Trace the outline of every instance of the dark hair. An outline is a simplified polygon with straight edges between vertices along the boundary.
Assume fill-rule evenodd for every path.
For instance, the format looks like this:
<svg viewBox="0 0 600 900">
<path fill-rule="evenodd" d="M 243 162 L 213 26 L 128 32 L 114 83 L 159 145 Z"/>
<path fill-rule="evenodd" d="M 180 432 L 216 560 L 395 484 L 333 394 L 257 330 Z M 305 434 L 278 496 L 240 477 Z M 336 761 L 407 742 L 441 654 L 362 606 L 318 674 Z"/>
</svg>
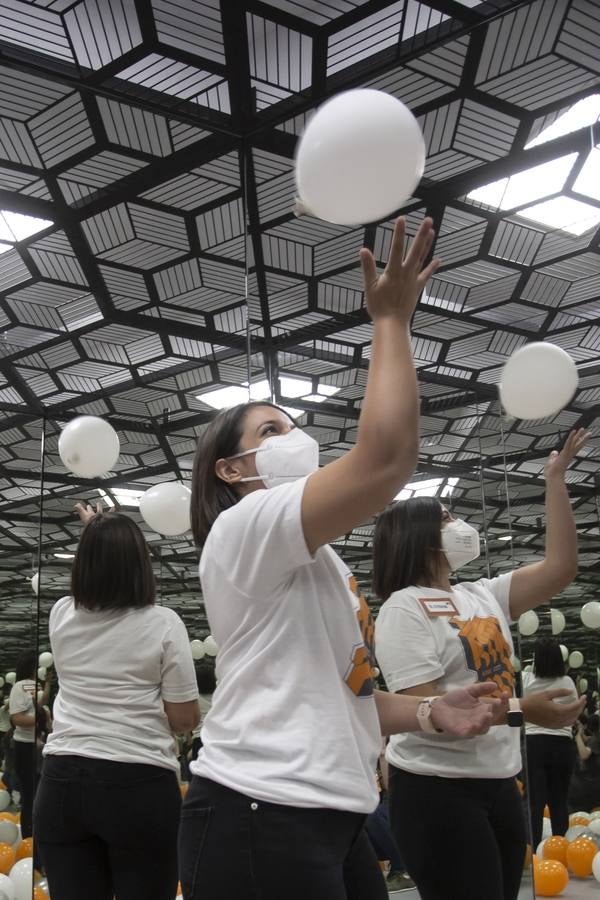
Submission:
<svg viewBox="0 0 600 900">
<path fill-rule="evenodd" d="M 36 679 L 37 675 L 37 655 L 35 650 L 25 650 L 18 656 L 15 669 L 16 681 L 26 680 L 31 678 Z"/>
<path fill-rule="evenodd" d="M 112 512 L 96 514 L 83 529 L 76 553 L 71 576 L 71 591 L 75 605 L 93 611 L 111 609 L 139 608 L 155 604 L 155 581 L 148 546 L 141 531 L 135 522 L 123 513 Z"/>
<path fill-rule="evenodd" d="M 550 637 L 541 637 L 536 640 L 534 652 L 534 671 L 536 676 L 540 678 L 555 678 L 565 676 L 565 666 L 559 642 Z"/>
<path fill-rule="evenodd" d="M 373 588 L 378 597 L 385 600 L 395 591 L 414 585 L 428 585 L 434 580 L 438 565 L 438 554 L 441 550 L 442 506 L 439 500 L 433 497 L 417 497 L 404 501 L 396 502 L 384 510 L 377 518 L 373 544 Z"/>
<path fill-rule="evenodd" d="M 236 490 L 216 475 L 215 464 L 220 459 L 226 459 L 239 452 L 239 445 L 242 435 L 246 416 L 252 408 L 265 406 L 280 410 L 278 406 L 268 401 L 251 401 L 222 411 L 213 419 L 200 439 L 195 453 L 192 476 L 191 525 L 194 541 L 199 548 L 203 547 L 213 525 L 220 513 L 233 506 L 239 501 L 240 497 Z"/>
<path fill-rule="evenodd" d="M 207 665 L 205 664 L 198 667 L 196 671 L 196 675 L 198 690 L 200 694 L 205 695 L 213 694 L 216 688 L 216 678 L 214 665 Z"/>
</svg>

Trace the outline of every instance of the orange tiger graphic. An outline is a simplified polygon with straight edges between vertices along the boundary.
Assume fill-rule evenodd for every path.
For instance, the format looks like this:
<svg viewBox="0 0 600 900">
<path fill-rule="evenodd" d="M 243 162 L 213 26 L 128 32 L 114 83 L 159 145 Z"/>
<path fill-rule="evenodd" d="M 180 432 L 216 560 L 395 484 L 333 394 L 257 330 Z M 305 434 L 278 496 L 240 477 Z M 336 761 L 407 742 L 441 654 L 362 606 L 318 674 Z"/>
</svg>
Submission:
<svg viewBox="0 0 600 900">
<path fill-rule="evenodd" d="M 506 691 L 512 696 L 514 691 L 515 675 L 511 660 L 511 649 L 502 632 L 498 619 L 492 616 L 483 618 L 477 616 L 464 622 L 455 617 L 449 620 L 449 624 L 458 630 L 458 635 L 463 647 L 468 669 L 476 672 L 478 682 L 492 681 L 498 685 L 498 694 L 502 691 Z"/>
<path fill-rule="evenodd" d="M 360 604 L 357 615 L 363 642 L 353 648 L 350 665 L 345 677 L 344 681 L 357 697 L 371 696 L 373 691 L 374 643 L 374 623 L 370 609 L 364 597 L 359 594 L 358 585 L 355 577 L 351 576 L 349 580 L 349 587 L 358 599 Z"/>
</svg>

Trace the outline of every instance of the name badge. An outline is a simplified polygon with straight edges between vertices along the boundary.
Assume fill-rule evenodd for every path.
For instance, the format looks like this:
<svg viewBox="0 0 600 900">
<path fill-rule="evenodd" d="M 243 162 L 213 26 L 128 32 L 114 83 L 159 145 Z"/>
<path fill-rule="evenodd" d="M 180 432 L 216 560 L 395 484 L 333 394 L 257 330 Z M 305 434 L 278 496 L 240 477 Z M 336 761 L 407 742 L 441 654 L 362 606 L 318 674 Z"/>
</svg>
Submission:
<svg viewBox="0 0 600 900">
<path fill-rule="evenodd" d="M 429 617 L 446 616 L 452 616 L 460 614 L 453 601 L 449 598 L 418 598 L 421 605 Z"/>
</svg>

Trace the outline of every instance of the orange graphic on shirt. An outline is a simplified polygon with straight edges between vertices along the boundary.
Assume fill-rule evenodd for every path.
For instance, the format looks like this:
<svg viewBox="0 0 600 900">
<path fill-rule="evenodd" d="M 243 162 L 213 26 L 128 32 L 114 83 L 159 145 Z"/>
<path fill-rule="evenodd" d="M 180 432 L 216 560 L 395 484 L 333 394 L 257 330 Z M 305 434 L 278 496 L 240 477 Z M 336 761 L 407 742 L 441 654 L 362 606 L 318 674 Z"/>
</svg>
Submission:
<svg viewBox="0 0 600 900">
<path fill-rule="evenodd" d="M 498 685 L 498 694 L 502 691 L 506 691 L 512 696 L 514 691 L 515 675 L 511 659 L 511 649 L 502 632 L 498 619 L 494 617 L 476 617 L 465 622 L 455 617 L 449 620 L 449 624 L 458 630 L 458 635 L 463 647 L 468 669 L 476 672 L 478 682 L 492 681 Z"/>
<path fill-rule="evenodd" d="M 358 585 L 354 577 L 350 575 L 349 586 L 359 601 L 359 608 L 357 616 L 362 638 L 362 643 L 354 646 L 351 655 L 351 662 L 344 679 L 346 683 L 356 696 L 360 697 L 373 696 L 374 641 L 374 624 L 370 609 L 364 597 L 358 593 Z"/>
</svg>

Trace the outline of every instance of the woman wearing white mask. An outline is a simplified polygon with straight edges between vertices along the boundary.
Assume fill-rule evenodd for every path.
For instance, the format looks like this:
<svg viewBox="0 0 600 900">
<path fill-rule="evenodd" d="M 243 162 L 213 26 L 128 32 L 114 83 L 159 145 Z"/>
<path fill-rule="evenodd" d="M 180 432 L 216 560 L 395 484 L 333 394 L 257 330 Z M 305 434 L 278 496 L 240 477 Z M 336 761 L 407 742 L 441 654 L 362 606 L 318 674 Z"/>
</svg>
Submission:
<svg viewBox="0 0 600 900">
<path fill-rule="evenodd" d="M 300 900 L 387 899 L 387 889 L 363 829 L 366 815 L 378 805 L 375 775 L 381 735 L 419 727 L 418 700 L 374 691 L 371 675 L 372 626 L 366 602 L 360 598 L 350 572 L 328 544 L 385 507 L 411 475 L 418 453 L 418 394 L 408 326 L 420 292 L 437 264 L 424 265 L 433 241 L 432 221 L 425 219 L 404 260 L 404 221 L 397 222 L 388 265 L 379 279 L 371 252 L 361 251 L 368 308 L 374 327 L 369 377 L 354 449 L 320 470 L 318 443 L 296 426 L 284 410 L 267 403 L 249 403 L 221 413 L 206 430 L 197 450 L 192 481 L 192 529 L 201 552 L 200 577 L 211 630 L 219 647 L 216 665 L 217 687 L 203 730 L 203 747 L 191 768 L 194 776 L 184 805 L 180 833 L 180 874 L 185 900 L 249 898 Z M 460 735 L 478 733 L 491 722 L 490 706 L 477 699 L 493 690 L 493 685 L 476 685 L 450 694 L 430 712 L 436 726 Z"/>
<path fill-rule="evenodd" d="M 376 622 L 376 657 L 390 692 L 428 698 L 434 709 L 446 692 L 482 681 L 495 681 L 499 694 L 510 694 L 509 711 L 498 710 L 489 733 L 465 739 L 429 732 L 393 736 L 388 745 L 391 826 L 403 859 L 424 900 L 515 900 L 518 894 L 526 847 L 526 827 L 515 777 L 522 767 L 519 737 L 523 720 L 554 729 L 573 723 L 584 701 L 555 704 L 553 699 L 570 695 L 566 690 L 543 691 L 520 700 L 513 698 L 514 672 L 510 659 L 514 650 L 509 627 L 521 614 L 550 599 L 575 577 L 577 570 L 576 530 L 564 477 L 568 465 L 590 436 L 582 430 L 570 434 L 561 453 L 553 452 L 546 468 L 546 552 L 544 560 L 489 579 L 450 584 L 451 573 L 480 555 L 479 533 L 470 525 L 454 518 L 435 497 L 422 497 L 396 503 L 378 517 L 374 540 L 374 588 L 383 603 Z"/>
</svg>

